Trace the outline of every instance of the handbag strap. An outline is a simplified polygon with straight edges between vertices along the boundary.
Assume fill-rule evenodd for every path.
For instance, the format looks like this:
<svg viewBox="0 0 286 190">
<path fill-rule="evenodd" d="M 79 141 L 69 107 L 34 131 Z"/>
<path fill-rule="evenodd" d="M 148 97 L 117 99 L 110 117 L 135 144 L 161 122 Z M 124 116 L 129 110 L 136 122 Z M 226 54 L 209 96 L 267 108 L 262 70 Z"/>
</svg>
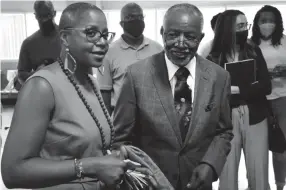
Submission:
<svg viewBox="0 0 286 190">
<path fill-rule="evenodd" d="M 273 110 L 272 107 L 271 100 L 267 100 L 267 107 L 269 111 L 270 116 L 274 116 Z"/>
</svg>

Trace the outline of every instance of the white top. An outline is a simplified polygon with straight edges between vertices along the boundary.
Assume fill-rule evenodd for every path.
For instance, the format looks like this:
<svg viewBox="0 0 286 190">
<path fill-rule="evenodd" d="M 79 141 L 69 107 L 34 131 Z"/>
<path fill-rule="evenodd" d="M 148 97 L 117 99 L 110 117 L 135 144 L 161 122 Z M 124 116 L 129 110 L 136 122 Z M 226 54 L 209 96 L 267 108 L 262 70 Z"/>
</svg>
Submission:
<svg viewBox="0 0 286 190">
<path fill-rule="evenodd" d="M 192 102 L 193 104 L 194 96 L 195 81 L 196 67 L 196 57 L 194 56 L 193 58 L 185 67 L 189 70 L 190 74 L 190 75 L 187 80 L 187 83 L 192 90 Z M 177 83 L 177 79 L 175 76 L 176 71 L 180 68 L 179 67 L 171 62 L 167 57 L 165 53 L 165 57 L 168 73 L 169 79 L 172 91 L 173 97 L 174 95 L 175 87 L 176 81 Z"/>
<path fill-rule="evenodd" d="M 281 40 L 281 45 L 275 47 L 271 44 L 271 40 L 266 41 L 262 40 L 261 39 L 261 43 L 259 46 L 262 52 L 264 57 L 267 64 L 268 69 L 273 69 L 276 65 L 281 64 L 286 64 L 286 37 L 284 34 L 284 36 Z M 272 79 L 272 93 L 266 97 L 270 100 L 276 99 L 282 97 L 286 97 L 286 77 L 279 77 L 281 78 L 276 78 Z"/>
<path fill-rule="evenodd" d="M 201 57 L 205 58 L 210 54 L 212 46 L 213 40 L 214 39 L 212 39 L 204 43 L 202 43 L 200 44 L 197 52 Z"/>
</svg>

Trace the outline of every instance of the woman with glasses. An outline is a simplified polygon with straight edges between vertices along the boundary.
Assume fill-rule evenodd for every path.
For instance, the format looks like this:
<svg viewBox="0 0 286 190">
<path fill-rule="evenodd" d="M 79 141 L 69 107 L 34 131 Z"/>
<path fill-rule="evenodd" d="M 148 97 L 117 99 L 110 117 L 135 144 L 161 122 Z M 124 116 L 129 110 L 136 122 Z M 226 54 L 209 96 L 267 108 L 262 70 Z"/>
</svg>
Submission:
<svg viewBox="0 0 286 190">
<path fill-rule="evenodd" d="M 265 5 L 256 14 L 254 20 L 252 31 L 252 35 L 251 39 L 255 44 L 259 46 L 263 54 L 270 72 L 273 73 L 272 82 L 272 93 L 266 98 L 271 101 L 272 107 L 273 112 L 277 118 L 280 126 L 286 138 L 286 77 L 285 73 L 286 69 L 286 38 L 284 34 L 283 22 L 281 14 L 279 10 L 273 6 Z M 286 150 L 283 154 L 273 152 L 273 166 L 277 190 L 282 190 L 285 185 L 286 173 Z"/>
<path fill-rule="evenodd" d="M 248 173 L 249 188 L 252 190 L 268 190 L 268 140 L 267 117 L 268 113 L 266 95 L 271 94 L 271 83 L 266 64 L 260 49 L 258 47 L 251 45 L 247 42 L 248 32 L 250 26 L 247 22 L 246 16 L 241 11 L 235 10 L 227 10 L 222 13 L 217 22 L 215 34 L 211 52 L 208 59 L 224 67 L 227 62 L 235 62 L 250 59 L 254 59 L 256 63 L 256 81 L 249 83 L 244 82 L 244 77 L 241 77 L 241 85 L 237 86 L 231 86 L 230 105 L 232 109 L 232 118 L 234 139 L 231 142 L 231 149 L 222 173 L 220 177 L 219 190 L 238 190 L 238 171 L 241 154 L 241 149 L 243 149 L 245 157 L 247 173 Z"/>
<path fill-rule="evenodd" d="M 5 185 L 9 188 L 13 188 L 61 190 L 78 190 L 83 189 L 90 190 L 113 189 L 121 183 L 124 172 L 130 168 L 130 164 L 124 162 L 119 154 L 111 153 L 111 148 L 114 138 L 114 128 L 102 99 L 97 85 L 90 72 L 92 67 L 101 67 L 102 61 L 115 34 L 108 31 L 106 18 L 103 12 L 94 5 L 86 3 L 75 3 L 70 5 L 63 11 L 59 26 L 62 48 L 61 54 L 57 61 L 37 72 L 27 80 L 20 92 L 12 121 L 10 132 L 4 149 L 2 164 L 2 174 Z"/>
</svg>

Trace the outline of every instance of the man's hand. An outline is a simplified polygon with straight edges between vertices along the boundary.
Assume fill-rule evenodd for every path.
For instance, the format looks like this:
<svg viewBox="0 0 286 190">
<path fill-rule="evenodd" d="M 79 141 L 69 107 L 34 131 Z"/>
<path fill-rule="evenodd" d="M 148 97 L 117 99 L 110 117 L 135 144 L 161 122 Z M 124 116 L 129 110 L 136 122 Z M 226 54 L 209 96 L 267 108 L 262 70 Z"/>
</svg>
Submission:
<svg viewBox="0 0 286 190">
<path fill-rule="evenodd" d="M 191 180 L 190 181 L 187 185 L 187 189 L 194 190 L 198 190 L 203 189 L 209 187 L 211 187 L 213 180 L 214 172 L 212 168 L 207 164 L 201 164 L 195 168 L 192 174 Z"/>
</svg>

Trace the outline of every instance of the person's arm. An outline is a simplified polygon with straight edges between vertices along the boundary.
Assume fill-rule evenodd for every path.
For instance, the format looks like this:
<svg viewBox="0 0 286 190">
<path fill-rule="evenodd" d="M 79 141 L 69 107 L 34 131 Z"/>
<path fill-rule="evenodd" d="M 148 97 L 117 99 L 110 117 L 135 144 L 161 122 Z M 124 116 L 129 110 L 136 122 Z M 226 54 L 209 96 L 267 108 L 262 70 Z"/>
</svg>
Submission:
<svg viewBox="0 0 286 190">
<path fill-rule="evenodd" d="M 113 75 L 110 62 L 108 58 L 109 57 L 106 57 L 103 62 L 102 66 L 101 67 L 97 69 L 97 74 L 96 72 L 97 77 L 98 85 L 99 83 L 101 93 L 105 104 L 107 109 L 107 111 L 108 109 L 110 116 L 112 112 L 111 99 L 111 95 L 113 87 Z"/>
<path fill-rule="evenodd" d="M 29 80 L 20 91 L 12 120 L 10 131 L 5 145 L 2 160 L 1 171 L 4 184 L 9 188 L 23 188 L 27 189 L 42 188 L 67 183 L 73 180 L 77 179 L 74 164 L 74 160 L 66 160 L 62 161 L 56 160 L 49 160 L 41 158 L 39 154 L 43 143 L 44 143 L 47 129 L 48 128 L 52 112 L 54 108 L 55 102 L 52 87 L 44 78 L 36 77 Z M 93 158 L 90 157 L 81 159 L 86 177 L 95 177 L 106 183 L 107 185 L 115 183 L 123 173 L 126 165 L 122 160 L 116 158 L 112 155 Z"/>
<path fill-rule="evenodd" d="M 257 81 L 253 83 L 248 85 L 244 85 L 240 87 L 240 93 L 243 98 L 243 99 L 248 100 L 258 99 L 261 97 L 265 97 L 265 96 L 270 94 L 272 90 L 271 80 L 267 67 L 266 62 L 260 49 L 258 48 L 256 48 L 256 52 L 257 56 L 256 61 L 256 65 L 258 70 L 257 75 Z"/>
<path fill-rule="evenodd" d="M 224 89 L 221 97 L 220 112 L 219 121 L 216 128 L 217 133 L 209 147 L 201 162 L 201 164 L 205 164 L 209 165 L 212 169 L 214 173 L 214 180 L 217 180 L 218 176 L 220 176 L 220 174 L 226 161 L 226 159 L 230 151 L 231 146 L 230 141 L 232 140 L 233 136 L 232 130 L 233 128 L 230 114 L 231 112 L 229 104 L 230 94 L 231 94 L 230 89 L 231 91 L 230 84 L 230 77 L 228 73 L 226 77 Z"/>
<path fill-rule="evenodd" d="M 114 116 L 115 138 L 115 147 L 123 144 L 127 144 L 132 142 L 133 140 L 134 128 L 136 120 L 136 107 L 137 109 L 136 102 L 136 97 L 135 92 L 134 85 L 131 73 L 131 67 L 128 67 L 125 74 L 120 94 L 114 110 Z"/>
<path fill-rule="evenodd" d="M 76 178 L 73 161 L 61 161 L 63 162 L 49 160 L 45 160 L 39 157 L 41 146 L 44 142 L 46 132 L 54 105 L 54 97 L 52 89 L 48 82 L 44 79 L 36 77 L 30 80 L 23 87 L 19 94 L 10 129 L 4 149 L 2 161 L 2 174 L 5 185 L 9 188 L 15 188 L 19 187 L 24 188 L 36 188 L 55 185 L 73 180 Z"/>
<path fill-rule="evenodd" d="M 17 65 L 18 73 L 18 77 L 22 84 L 24 82 L 34 73 L 33 70 L 31 61 L 29 57 L 29 53 L 27 47 L 27 42 L 25 39 L 24 42 L 22 44 L 20 51 L 18 66 Z"/>
</svg>

